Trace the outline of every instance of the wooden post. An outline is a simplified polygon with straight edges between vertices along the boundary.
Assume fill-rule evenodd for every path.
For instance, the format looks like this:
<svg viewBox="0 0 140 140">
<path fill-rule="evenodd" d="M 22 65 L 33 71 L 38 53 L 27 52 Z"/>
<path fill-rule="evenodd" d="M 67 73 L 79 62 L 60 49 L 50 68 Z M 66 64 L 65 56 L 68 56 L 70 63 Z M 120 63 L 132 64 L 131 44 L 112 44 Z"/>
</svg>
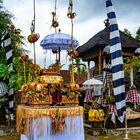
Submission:
<svg viewBox="0 0 140 140">
<path fill-rule="evenodd" d="M 105 86 L 105 81 L 108 81 L 104 79 L 107 78 L 106 75 L 107 71 L 105 69 L 103 72 L 103 82 Z M 106 67 L 106 63 L 105 56 L 103 58 L 103 68 L 105 68 Z"/>
<path fill-rule="evenodd" d="M 133 65 L 131 61 L 130 66 L 130 85 L 133 86 L 134 85 L 133 74 Z"/>
<path fill-rule="evenodd" d="M 89 81 L 90 77 L 90 61 L 88 61 L 88 69 L 87 78 Z"/>
<path fill-rule="evenodd" d="M 102 65 L 101 61 L 102 57 L 101 59 L 102 55 L 102 51 L 103 50 L 99 49 L 98 62 L 99 75 L 100 77 L 101 71 L 101 63 Z"/>
</svg>

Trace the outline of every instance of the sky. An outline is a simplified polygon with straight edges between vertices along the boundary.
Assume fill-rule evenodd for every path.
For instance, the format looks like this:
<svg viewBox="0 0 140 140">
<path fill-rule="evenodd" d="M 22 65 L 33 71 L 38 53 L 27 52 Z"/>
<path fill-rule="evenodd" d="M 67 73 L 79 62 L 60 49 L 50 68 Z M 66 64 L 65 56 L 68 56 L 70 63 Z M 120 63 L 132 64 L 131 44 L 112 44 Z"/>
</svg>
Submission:
<svg viewBox="0 0 140 140">
<path fill-rule="evenodd" d="M 103 21 L 107 18 L 106 13 L 106 7 L 105 0 L 73 0 L 73 10 L 76 14 L 76 17 L 74 19 L 74 37 L 79 41 L 79 45 L 81 45 L 88 41 L 90 38 L 100 31 L 105 28 Z M 51 12 L 54 11 L 55 4 L 55 0 L 37 0 L 35 1 L 36 7 L 35 6 L 36 10 L 35 9 L 36 17 L 36 33 L 40 33 L 40 38 L 36 43 L 36 59 L 37 63 L 41 65 L 43 68 L 44 64 L 44 52 L 45 52 L 40 45 L 40 41 L 47 35 L 55 32 L 55 30 L 51 27 L 51 23 L 52 17 Z M 134 37 L 137 30 L 140 26 L 140 0 L 112 0 L 113 5 L 115 10 L 119 27 L 119 29 L 123 31 L 125 28 L 129 30 L 132 34 Z M 4 7 L 10 11 L 16 17 L 13 21 L 14 25 L 22 30 L 21 34 L 27 38 L 27 37 L 30 33 L 31 22 L 33 19 L 33 0 L 4 0 Z M 71 25 L 70 20 L 67 16 L 67 13 L 69 4 L 69 0 L 57 0 L 57 6 L 56 4 L 57 12 L 57 16 L 59 24 L 59 28 L 60 28 L 62 33 L 72 34 L 71 33 Z M 47 51 L 46 56 L 47 56 L 46 65 L 48 66 L 53 63 L 55 62 L 55 55 L 52 54 L 51 51 Z M 66 69 L 68 68 L 69 60 L 64 51 L 61 51 L 61 64 L 68 64 L 61 68 Z M 33 59 L 33 45 L 27 42 L 26 43 L 27 46 L 25 48 L 30 51 L 29 57 Z"/>
</svg>

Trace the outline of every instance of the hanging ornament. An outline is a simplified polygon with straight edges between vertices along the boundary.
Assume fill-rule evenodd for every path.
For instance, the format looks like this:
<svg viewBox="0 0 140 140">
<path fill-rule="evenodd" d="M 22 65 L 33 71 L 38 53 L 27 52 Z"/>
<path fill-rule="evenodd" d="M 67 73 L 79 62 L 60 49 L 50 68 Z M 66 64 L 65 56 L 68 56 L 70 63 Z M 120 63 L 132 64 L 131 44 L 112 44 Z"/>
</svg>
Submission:
<svg viewBox="0 0 140 140">
<path fill-rule="evenodd" d="M 69 5 L 68 10 L 67 17 L 71 19 L 75 18 L 76 14 L 77 13 L 73 12 L 73 1 L 71 0 L 69 0 Z"/>
<path fill-rule="evenodd" d="M 59 25 L 58 20 L 57 22 L 56 12 L 52 12 L 52 25 L 50 25 L 54 28 L 58 27 Z"/>
<path fill-rule="evenodd" d="M 39 39 L 40 35 L 37 33 L 35 34 L 33 33 L 29 35 L 28 36 L 27 40 L 28 38 L 28 42 L 33 43 L 37 41 Z"/>
<path fill-rule="evenodd" d="M 73 12 L 68 12 L 67 15 L 67 17 L 72 19 L 75 18 L 76 14 L 75 12 L 71 13 Z"/>
<path fill-rule="evenodd" d="M 23 53 L 22 53 L 20 57 L 18 58 L 20 62 L 27 61 L 28 61 L 29 57 L 27 54 Z"/>
<path fill-rule="evenodd" d="M 71 83 L 69 86 L 71 91 L 75 91 L 80 89 L 79 85 L 77 84 Z"/>
<path fill-rule="evenodd" d="M 35 30 L 34 19 L 31 24 L 31 29 L 30 27 L 31 33 L 32 34 L 28 35 L 27 40 L 28 38 L 28 42 L 33 43 L 34 43 L 39 39 L 40 35 L 37 33 L 35 33 Z"/>
<path fill-rule="evenodd" d="M 71 57 L 74 58 L 76 58 L 77 57 L 79 53 L 75 50 L 68 50 L 67 54 Z"/>
</svg>

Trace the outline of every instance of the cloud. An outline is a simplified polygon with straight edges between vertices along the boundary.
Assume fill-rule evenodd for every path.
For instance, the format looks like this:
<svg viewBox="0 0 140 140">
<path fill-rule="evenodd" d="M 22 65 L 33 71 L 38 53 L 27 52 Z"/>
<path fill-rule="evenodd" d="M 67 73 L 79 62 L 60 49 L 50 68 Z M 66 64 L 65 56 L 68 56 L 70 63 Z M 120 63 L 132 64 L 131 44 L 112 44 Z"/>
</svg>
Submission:
<svg viewBox="0 0 140 140">
<path fill-rule="evenodd" d="M 77 14 L 76 18 L 74 20 L 74 37 L 78 40 L 80 45 L 84 44 L 87 41 L 94 35 L 105 27 L 103 22 L 106 18 L 106 11 L 105 0 L 74 0 L 74 5 L 73 9 Z M 54 11 L 54 4 L 55 0 L 36 0 L 36 33 L 40 33 L 40 38 L 36 43 L 36 51 L 37 63 L 41 65 L 43 68 L 44 64 L 44 53 L 43 55 L 44 50 L 40 46 L 40 42 L 45 36 L 49 34 L 54 33 L 54 29 L 49 27 L 51 27 L 51 21 L 52 19 L 51 12 Z M 119 27 L 122 31 L 125 27 L 126 28 L 135 35 L 136 30 L 137 30 L 140 25 L 140 17 L 139 19 L 140 7 L 139 9 L 140 1 L 138 0 L 133 1 L 131 0 L 112 0 L 117 17 L 119 25 Z M 17 19 L 12 22 L 16 25 L 16 27 L 21 29 L 22 30 L 22 34 L 27 37 L 30 33 L 30 28 L 31 22 L 33 19 L 33 2 L 28 0 L 10 0 L 8 1 L 4 1 L 4 5 L 8 10 L 14 14 L 16 18 Z M 67 16 L 68 6 L 68 0 L 57 0 L 57 9 L 58 21 L 60 25 L 59 28 L 61 28 L 61 32 L 69 34 L 71 34 L 71 29 L 70 18 L 69 20 Z M 55 61 L 55 55 L 52 55 L 50 51 L 48 51 L 47 54 L 47 65 L 49 65 Z M 66 62 L 65 59 L 66 61 L 66 52 L 61 52 L 61 62 L 62 64 L 67 63 L 68 63 L 68 58 Z M 33 48 L 32 44 L 28 43 L 27 42 L 27 47 L 24 47 L 31 51 L 30 56 L 33 60 Z M 63 69 L 67 67 L 69 66 L 64 66 Z"/>
</svg>

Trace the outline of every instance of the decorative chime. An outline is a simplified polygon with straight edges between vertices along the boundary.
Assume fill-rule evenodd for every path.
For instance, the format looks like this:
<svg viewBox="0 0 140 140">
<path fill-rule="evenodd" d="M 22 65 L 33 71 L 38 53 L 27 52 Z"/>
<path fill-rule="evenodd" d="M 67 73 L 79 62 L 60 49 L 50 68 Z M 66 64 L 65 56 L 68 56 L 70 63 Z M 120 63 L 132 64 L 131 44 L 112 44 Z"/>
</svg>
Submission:
<svg viewBox="0 0 140 140">
<path fill-rule="evenodd" d="M 78 56 L 78 52 L 74 49 L 73 40 L 73 19 L 75 18 L 76 14 L 77 13 L 73 12 L 73 0 L 69 0 L 69 5 L 68 10 L 67 17 L 70 18 L 71 22 L 71 41 L 70 50 L 68 50 L 68 55 L 70 56 L 72 63 L 70 67 L 70 77 L 71 79 L 70 86 L 74 87 L 73 86 L 75 85 L 74 80 L 74 65 L 73 64 L 74 58 Z"/>
</svg>

